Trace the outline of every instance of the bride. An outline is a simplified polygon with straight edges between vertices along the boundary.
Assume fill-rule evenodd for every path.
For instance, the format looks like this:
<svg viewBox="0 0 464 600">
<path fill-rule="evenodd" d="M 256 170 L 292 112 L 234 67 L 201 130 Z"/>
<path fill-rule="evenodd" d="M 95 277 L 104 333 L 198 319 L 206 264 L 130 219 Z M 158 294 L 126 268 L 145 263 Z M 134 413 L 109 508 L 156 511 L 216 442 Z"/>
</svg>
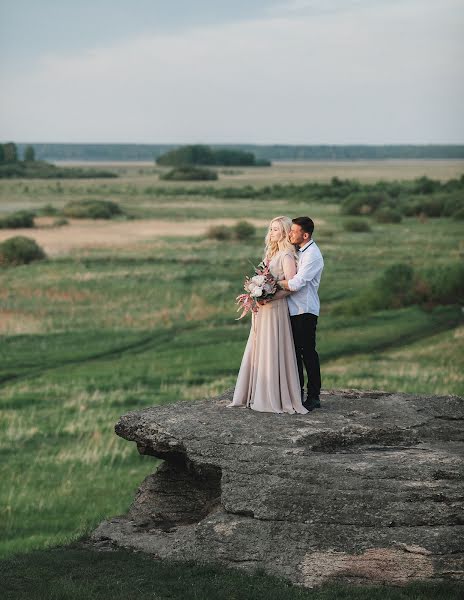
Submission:
<svg viewBox="0 0 464 600">
<path fill-rule="evenodd" d="M 233 400 L 229 407 L 249 407 L 255 411 L 281 413 L 297 413 L 304 414 L 308 412 L 302 405 L 298 372 L 290 320 L 286 298 L 289 293 L 282 290 L 277 292 L 272 301 L 261 305 L 258 312 L 252 314 L 252 324 L 237 380 Z M 279 280 L 290 280 L 296 273 L 296 259 L 295 250 L 288 238 L 292 223 L 288 217 L 278 216 L 271 221 L 265 240 L 264 260 L 269 263 L 271 273 Z"/>
</svg>

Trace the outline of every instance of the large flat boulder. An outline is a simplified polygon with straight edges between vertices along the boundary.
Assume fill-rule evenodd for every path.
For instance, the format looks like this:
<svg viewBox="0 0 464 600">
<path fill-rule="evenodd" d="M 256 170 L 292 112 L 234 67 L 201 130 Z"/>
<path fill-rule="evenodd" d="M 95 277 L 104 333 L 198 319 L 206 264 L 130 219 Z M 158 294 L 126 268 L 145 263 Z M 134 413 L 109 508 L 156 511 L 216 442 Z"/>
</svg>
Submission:
<svg viewBox="0 0 464 600">
<path fill-rule="evenodd" d="M 114 544 L 177 560 L 212 561 L 235 567 L 260 568 L 311 588 L 327 581 L 403 584 L 413 580 L 464 579 L 464 522 L 463 501 L 464 399 L 453 396 L 439 397 L 378 392 L 334 391 L 322 394 L 322 408 L 305 415 L 284 415 L 255 412 L 245 408 L 226 408 L 233 392 L 211 400 L 176 403 L 124 414 L 116 425 L 116 434 L 137 444 L 138 452 L 163 459 L 164 463 L 142 483 L 127 514 L 103 521 L 91 536 L 97 546 Z"/>
</svg>

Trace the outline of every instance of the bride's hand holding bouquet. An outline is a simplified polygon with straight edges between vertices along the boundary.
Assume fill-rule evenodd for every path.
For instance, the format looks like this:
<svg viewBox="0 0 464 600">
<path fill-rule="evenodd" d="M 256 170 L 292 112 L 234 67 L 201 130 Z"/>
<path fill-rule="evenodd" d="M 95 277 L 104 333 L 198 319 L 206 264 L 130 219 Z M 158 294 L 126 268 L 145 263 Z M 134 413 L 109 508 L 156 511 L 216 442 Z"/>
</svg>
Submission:
<svg viewBox="0 0 464 600">
<path fill-rule="evenodd" d="M 270 271 L 268 262 L 263 261 L 255 269 L 255 275 L 251 277 L 245 277 L 244 286 L 245 293 L 239 295 L 236 299 L 236 303 L 238 307 L 237 311 L 243 311 L 237 320 L 241 319 L 249 312 L 255 313 L 259 311 L 259 307 L 271 301 L 274 297 L 279 288 L 277 280 Z"/>
</svg>

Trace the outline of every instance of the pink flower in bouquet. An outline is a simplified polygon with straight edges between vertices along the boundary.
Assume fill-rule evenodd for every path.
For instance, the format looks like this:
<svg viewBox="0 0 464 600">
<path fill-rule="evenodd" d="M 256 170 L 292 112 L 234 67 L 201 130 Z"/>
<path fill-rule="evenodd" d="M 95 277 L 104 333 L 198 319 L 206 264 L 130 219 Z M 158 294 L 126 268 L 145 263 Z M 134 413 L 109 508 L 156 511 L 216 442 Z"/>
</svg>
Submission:
<svg viewBox="0 0 464 600">
<path fill-rule="evenodd" d="M 242 310 L 242 314 L 236 320 L 240 319 L 250 312 L 256 313 L 259 309 L 259 305 L 270 301 L 277 291 L 277 281 L 269 269 L 269 263 L 262 262 L 255 268 L 255 275 L 251 277 L 246 277 L 244 283 L 244 289 L 246 293 L 240 294 L 236 299 L 236 303 L 239 307 L 237 311 Z"/>
</svg>

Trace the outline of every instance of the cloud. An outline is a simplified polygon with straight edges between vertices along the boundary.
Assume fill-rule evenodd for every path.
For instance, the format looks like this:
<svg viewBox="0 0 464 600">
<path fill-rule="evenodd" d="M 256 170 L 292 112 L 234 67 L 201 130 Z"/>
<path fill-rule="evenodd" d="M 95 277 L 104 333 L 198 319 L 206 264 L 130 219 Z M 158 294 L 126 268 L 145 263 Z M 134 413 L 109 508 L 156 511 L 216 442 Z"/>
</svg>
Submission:
<svg viewBox="0 0 464 600">
<path fill-rule="evenodd" d="M 292 16 L 283 14 L 260 20 L 191 30 L 180 34 L 144 36 L 72 56 L 49 55 L 41 59 L 36 70 L 27 76 L 9 77 L 0 84 L 7 91 L 1 102 L 0 135 L 22 141 L 192 142 L 335 143 L 462 142 L 464 129 L 459 99 L 464 91 L 459 69 L 463 46 L 460 35 L 462 25 L 456 17 L 456 0 L 446 0 L 438 6 L 410 2 L 388 4 L 373 10 L 364 4 L 349 12 Z M 304 8 L 320 3 L 300 1 L 287 4 Z"/>
<path fill-rule="evenodd" d="M 269 14 L 276 16 L 293 16 L 297 14 L 316 15 L 330 14 L 344 12 L 349 12 L 360 6 L 376 3 L 376 0 L 288 0 L 273 5 L 269 7 Z"/>
</svg>

